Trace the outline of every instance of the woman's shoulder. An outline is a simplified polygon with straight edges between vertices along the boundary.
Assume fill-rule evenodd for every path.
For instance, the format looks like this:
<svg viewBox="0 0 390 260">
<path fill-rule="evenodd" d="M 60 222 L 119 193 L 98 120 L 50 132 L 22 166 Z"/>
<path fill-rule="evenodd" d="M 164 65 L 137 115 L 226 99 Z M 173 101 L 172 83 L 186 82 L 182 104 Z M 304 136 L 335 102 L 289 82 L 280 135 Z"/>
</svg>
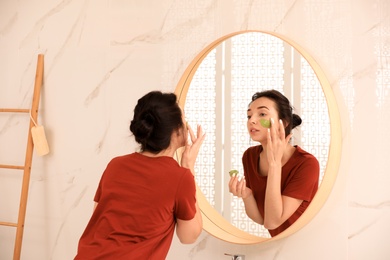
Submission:
<svg viewBox="0 0 390 260">
<path fill-rule="evenodd" d="M 296 145 L 295 148 L 296 148 L 296 152 L 301 155 L 304 156 L 313 156 L 314 158 L 314 155 L 310 153 L 301 147 L 302 146 Z"/>
<path fill-rule="evenodd" d="M 129 158 L 131 158 L 137 156 L 138 153 L 134 152 L 135 153 L 125 154 L 115 156 L 110 160 L 112 161 L 118 161 L 125 160 Z"/>
<path fill-rule="evenodd" d="M 296 150 L 295 152 L 295 156 L 298 158 L 300 158 L 306 161 L 312 161 L 314 163 L 319 163 L 316 157 L 312 154 L 308 152 L 301 147 L 299 146 L 295 146 Z"/>
<path fill-rule="evenodd" d="M 135 152 L 133 153 L 121 155 L 118 155 L 110 159 L 108 163 L 108 166 L 113 165 L 118 165 L 129 162 L 129 161 L 134 160 L 142 160 L 142 156 L 138 155 L 140 154 Z"/>
</svg>

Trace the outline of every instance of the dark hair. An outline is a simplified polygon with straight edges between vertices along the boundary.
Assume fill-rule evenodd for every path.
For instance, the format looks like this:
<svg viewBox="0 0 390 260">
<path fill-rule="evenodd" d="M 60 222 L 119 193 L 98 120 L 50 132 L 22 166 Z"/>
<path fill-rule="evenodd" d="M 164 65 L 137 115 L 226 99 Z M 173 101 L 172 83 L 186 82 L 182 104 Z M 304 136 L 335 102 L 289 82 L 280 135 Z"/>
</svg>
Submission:
<svg viewBox="0 0 390 260">
<path fill-rule="evenodd" d="M 283 120 L 282 121 L 288 125 L 285 128 L 285 134 L 286 136 L 290 134 L 292 129 L 293 129 L 298 126 L 302 123 L 302 119 L 298 115 L 293 113 L 293 108 L 290 103 L 289 101 L 283 94 L 276 90 L 267 90 L 260 92 L 256 92 L 252 97 L 252 102 L 257 99 L 263 97 L 269 98 L 275 102 L 279 118 Z"/>
<path fill-rule="evenodd" d="M 134 109 L 134 116 L 130 126 L 130 130 L 135 137 L 135 139 L 141 146 L 141 151 L 148 151 L 153 153 L 157 153 L 169 147 L 171 140 L 171 134 L 176 130 L 183 126 L 182 113 L 177 101 L 177 96 L 173 93 L 163 93 L 160 91 L 152 91 L 140 98 Z"/>
</svg>

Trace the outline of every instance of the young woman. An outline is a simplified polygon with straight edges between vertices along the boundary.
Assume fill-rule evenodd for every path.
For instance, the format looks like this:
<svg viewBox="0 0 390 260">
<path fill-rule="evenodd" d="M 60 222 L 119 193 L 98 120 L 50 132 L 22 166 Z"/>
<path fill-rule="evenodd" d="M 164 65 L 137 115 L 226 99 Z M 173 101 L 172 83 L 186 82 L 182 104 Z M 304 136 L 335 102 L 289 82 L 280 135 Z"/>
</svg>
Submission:
<svg viewBox="0 0 390 260">
<path fill-rule="evenodd" d="M 140 151 L 112 159 L 107 166 L 102 176 L 94 199 L 96 203 L 94 212 L 85 230 L 80 239 L 76 259 L 165 259 L 170 247 L 175 228 L 179 240 L 185 244 L 195 242 L 202 230 L 202 219 L 196 200 L 196 192 L 194 176 L 194 166 L 199 149 L 205 137 L 201 127 L 197 127 L 197 135 L 186 125 L 182 111 L 178 105 L 175 94 L 153 91 L 140 98 L 134 110 L 134 117 L 130 125 L 130 129 L 140 146 Z M 185 146 L 180 165 L 173 157 L 177 149 Z M 187 142 L 188 134 L 191 139 L 191 144 Z"/>
<path fill-rule="evenodd" d="M 250 147 L 244 153 L 242 159 L 245 178 L 241 179 L 236 175 L 231 178 L 229 184 L 229 191 L 234 195 L 242 198 L 244 203 L 246 212 L 249 218 L 267 228 L 271 236 L 275 236 L 291 226 L 304 212 L 313 198 L 318 188 L 319 174 L 319 163 L 315 157 L 298 146 L 292 146 L 289 142 L 292 135 L 291 130 L 302 123 L 301 118 L 297 115 L 292 113 L 292 107 L 288 99 L 277 90 L 269 90 L 255 93 L 247 111 L 247 126 L 251 139 L 260 143 L 260 145 Z"/>
</svg>

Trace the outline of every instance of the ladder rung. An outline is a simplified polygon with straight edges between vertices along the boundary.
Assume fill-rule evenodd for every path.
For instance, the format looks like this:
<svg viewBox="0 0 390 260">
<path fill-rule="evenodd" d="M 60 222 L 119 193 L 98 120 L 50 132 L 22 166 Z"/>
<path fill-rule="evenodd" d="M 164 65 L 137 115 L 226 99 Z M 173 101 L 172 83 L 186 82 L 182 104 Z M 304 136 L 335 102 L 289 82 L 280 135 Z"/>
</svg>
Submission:
<svg viewBox="0 0 390 260">
<path fill-rule="evenodd" d="M 7 222 L 0 222 L 0 225 L 5 226 L 17 227 L 17 223 Z"/>
<path fill-rule="evenodd" d="M 0 168 L 15 169 L 25 169 L 25 166 L 10 165 L 1 165 L 0 163 Z"/>
<path fill-rule="evenodd" d="M 17 113 L 28 113 L 31 111 L 28 109 L 20 109 L 0 108 L 0 112 L 4 112 Z"/>
</svg>

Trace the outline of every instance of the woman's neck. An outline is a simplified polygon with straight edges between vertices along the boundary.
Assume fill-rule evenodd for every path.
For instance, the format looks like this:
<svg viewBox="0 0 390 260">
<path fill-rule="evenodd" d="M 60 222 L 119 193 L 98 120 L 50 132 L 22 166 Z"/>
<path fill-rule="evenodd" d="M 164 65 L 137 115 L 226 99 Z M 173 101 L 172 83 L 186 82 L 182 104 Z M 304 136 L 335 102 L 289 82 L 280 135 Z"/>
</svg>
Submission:
<svg viewBox="0 0 390 260">
<path fill-rule="evenodd" d="M 139 153 L 143 155 L 144 155 L 148 157 L 159 157 L 163 156 L 172 157 L 174 156 L 175 151 L 173 151 L 173 149 L 168 148 L 164 150 L 163 150 L 158 153 L 154 153 L 147 151 L 143 151 Z"/>
</svg>

